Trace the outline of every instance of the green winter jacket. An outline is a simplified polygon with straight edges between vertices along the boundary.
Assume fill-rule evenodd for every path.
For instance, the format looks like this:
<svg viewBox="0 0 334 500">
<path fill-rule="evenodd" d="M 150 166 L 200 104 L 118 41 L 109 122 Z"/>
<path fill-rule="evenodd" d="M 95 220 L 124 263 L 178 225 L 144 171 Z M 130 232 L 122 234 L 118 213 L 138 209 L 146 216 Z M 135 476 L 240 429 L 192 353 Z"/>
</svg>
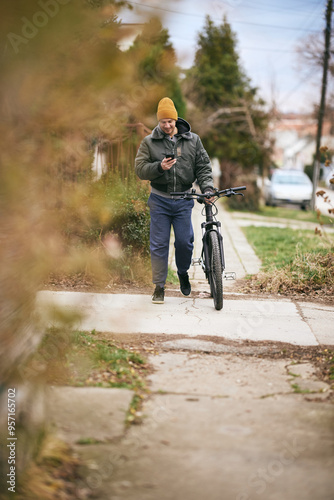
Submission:
<svg viewBox="0 0 334 500">
<path fill-rule="evenodd" d="M 175 136 L 176 142 L 163 132 L 159 126 L 155 127 L 151 134 L 144 138 L 138 150 L 135 161 L 135 171 L 139 178 L 143 180 L 149 180 L 154 188 L 160 191 L 167 193 L 189 190 L 196 178 L 202 192 L 213 188 L 213 180 L 211 163 L 208 155 L 198 135 L 191 132 L 190 124 L 181 118 L 177 118 L 176 125 L 178 132 Z M 170 170 L 164 171 L 161 167 L 161 162 L 166 155 L 174 153 L 177 161 Z"/>
</svg>

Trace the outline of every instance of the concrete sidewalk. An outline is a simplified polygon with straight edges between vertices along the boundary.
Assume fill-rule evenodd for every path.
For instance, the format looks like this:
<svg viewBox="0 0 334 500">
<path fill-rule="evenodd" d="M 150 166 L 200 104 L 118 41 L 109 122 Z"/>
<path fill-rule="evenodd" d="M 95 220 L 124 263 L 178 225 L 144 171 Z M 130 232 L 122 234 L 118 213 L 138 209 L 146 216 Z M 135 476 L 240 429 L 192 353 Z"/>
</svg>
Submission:
<svg viewBox="0 0 334 500">
<path fill-rule="evenodd" d="M 273 300 L 267 299 L 247 299 L 241 296 L 233 299 L 224 299 L 224 309 L 216 312 L 211 298 L 166 297 L 163 305 L 152 304 L 150 296 L 144 295 L 104 294 L 72 292 L 59 292 L 45 291 L 39 293 L 37 301 L 39 312 L 51 326 L 54 307 L 60 307 L 68 313 L 75 312 L 81 314 L 81 319 L 75 324 L 76 328 L 89 331 L 94 329 L 98 331 L 126 334 L 155 334 L 184 335 L 193 337 L 207 335 L 233 340 L 274 341 L 286 342 L 296 345 L 314 345 L 323 344 L 334 345 L 334 331 L 333 327 L 334 307 L 308 303 L 295 303 L 288 299 Z"/>
<path fill-rule="evenodd" d="M 263 216 L 247 212 L 234 212 L 231 216 L 233 220 L 234 224 L 240 227 L 244 227 L 250 225 L 259 227 L 268 227 L 289 228 L 297 230 L 299 229 L 304 230 L 309 230 L 314 232 L 316 228 L 320 229 L 324 232 L 328 234 L 334 234 L 334 228 L 328 225 L 324 224 L 323 227 L 318 221 L 317 223 L 304 221 L 292 220 L 294 219 L 275 218 Z"/>
<path fill-rule="evenodd" d="M 143 423 L 126 429 L 123 421 L 134 392 L 124 389 L 73 387 L 50 388 L 47 401 L 48 421 L 54 424 L 59 436 L 71 445 L 85 465 L 77 492 L 87 492 L 99 500 L 332 500 L 334 496 L 333 474 L 334 462 L 333 405 L 330 399 L 331 385 L 319 379 L 317 369 L 308 359 L 297 361 L 287 352 L 285 359 L 265 358 L 266 352 L 300 346 L 303 353 L 323 345 L 334 345 L 334 307 L 308 302 L 294 302 L 288 299 L 273 300 L 233 294 L 233 281 L 223 281 L 227 288 L 223 311 L 216 311 L 208 294 L 196 294 L 196 298 L 170 297 L 167 289 L 165 305 L 153 305 L 149 295 L 130 295 L 40 291 L 37 297 L 37 310 L 49 325 L 55 324 L 53 310 L 60 307 L 68 313 L 75 311 L 81 315 L 74 327 L 105 332 L 104 336 L 122 335 L 129 344 L 136 333 L 138 345 L 142 343 L 141 334 L 149 334 L 155 353 L 147 358 L 153 369 L 150 378 L 150 393 L 139 412 Z M 221 209 L 220 216 L 225 245 L 227 271 L 236 271 L 238 279 L 258 271 L 260 263 L 233 217 Z M 194 266 L 190 274 L 194 290 L 205 292 L 209 290 L 201 269 Z M 200 229 L 200 207 L 195 205 L 193 217 L 195 233 L 195 257 L 199 256 L 201 240 Z M 169 262 L 173 266 L 173 246 Z"/>
<path fill-rule="evenodd" d="M 74 387 L 51 388 L 48 395 L 48 418 L 56 427 L 61 438 L 69 443 L 85 465 L 78 491 L 86 491 L 99 500 L 333 500 L 334 439 L 333 428 L 334 406 L 326 400 L 330 392 L 329 385 L 317 379 L 315 367 L 307 362 L 297 363 L 292 359 L 262 359 L 261 352 L 248 347 L 248 356 L 242 348 L 207 354 L 209 346 L 178 347 L 169 342 L 170 352 L 158 352 L 148 358 L 154 370 L 150 378 L 150 395 L 145 399 L 141 414 L 144 422 L 125 431 L 123 421 L 133 392 L 119 389 Z"/>
<path fill-rule="evenodd" d="M 82 315 L 75 327 L 82 329 L 127 334 L 169 334 L 193 336 L 210 335 L 231 340 L 278 341 L 304 346 L 309 345 L 334 345 L 334 331 L 333 327 L 334 307 L 315 303 L 301 302 L 296 303 L 286 298 L 274 299 L 255 298 L 233 293 L 234 280 L 224 280 L 224 303 L 223 310 L 217 312 L 209 295 L 209 287 L 202 270 L 200 266 L 194 266 L 189 270 L 193 290 L 197 291 L 196 297 L 169 297 L 167 287 L 165 304 L 161 305 L 152 304 L 149 295 L 117 294 L 43 291 L 39 293 L 37 301 L 39 310 L 45 315 L 47 310 L 56 307 L 61 307 L 68 311 L 76 310 Z M 237 279 L 259 272 L 261 264 L 232 215 L 220 207 L 219 218 L 222 224 L 222 232 L 224 240 L 226 271 L 236 272 Z M 202 206 L 195 202 L 193 213 L 193 223 L 195 235 L 194 250 L 194 257 L 199 257 L 201 252 L 201 223 L 204 219 L 201 214 Z M 175 271 L 173 236 L 171 239 L 169 263 Z"/>
</svg>

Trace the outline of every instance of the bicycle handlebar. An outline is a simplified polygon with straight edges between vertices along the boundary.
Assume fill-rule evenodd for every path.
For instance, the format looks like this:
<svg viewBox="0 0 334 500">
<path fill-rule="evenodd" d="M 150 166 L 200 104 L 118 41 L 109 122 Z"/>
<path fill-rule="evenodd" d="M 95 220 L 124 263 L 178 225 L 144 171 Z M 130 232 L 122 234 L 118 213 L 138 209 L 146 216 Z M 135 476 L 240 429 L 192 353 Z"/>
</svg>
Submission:
<svg viewBox="0 0 334 500">
<path fill-rule="evenodd" d="M 186 198 L 190 199 L 191 198 L 203 199 L 205 198 L 209 199 L 213 197 L 217 197 L 218 198 L 226 196 L 228 197 L 232 195 L 244 195 L 238 191 L 246 190 L 246 186 L 238 186 L 240 187 L 229 188 L 222 190 L 214 189 L 214 192 L 202 193 L 197 193 L 195 189 L 190 190 L 192 191 L 180 192 L 175 192 L 169 193 L 173 196 L 179 196 L 186 199 Z"/>
</svg>

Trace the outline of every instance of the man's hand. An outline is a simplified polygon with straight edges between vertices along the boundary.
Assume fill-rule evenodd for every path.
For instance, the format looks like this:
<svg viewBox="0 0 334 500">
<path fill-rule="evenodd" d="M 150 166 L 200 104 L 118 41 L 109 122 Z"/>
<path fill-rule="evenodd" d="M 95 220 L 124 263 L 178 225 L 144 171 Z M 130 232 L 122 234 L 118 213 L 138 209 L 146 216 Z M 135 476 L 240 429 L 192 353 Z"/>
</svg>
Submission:
<svg viewBox="0 0 334 500">
<path fill-rule="evenodd" d="M 210 203 L 212 204 L 214 202 L 214 190 L 213 192 L 210 188 L 209 190 L 206 190 L 204 194 L 212 194 L 213 196 L 212 196 L 209 198 L 204 198 L 205 203 Z"/>
<path fill-rule="evenodd" d="M 175 164 L 177 160 L 175 159 L 168 158 L 164 158 L 161 163 L 161 168 L 164 170 L 168 170 Z"/>
</svg>

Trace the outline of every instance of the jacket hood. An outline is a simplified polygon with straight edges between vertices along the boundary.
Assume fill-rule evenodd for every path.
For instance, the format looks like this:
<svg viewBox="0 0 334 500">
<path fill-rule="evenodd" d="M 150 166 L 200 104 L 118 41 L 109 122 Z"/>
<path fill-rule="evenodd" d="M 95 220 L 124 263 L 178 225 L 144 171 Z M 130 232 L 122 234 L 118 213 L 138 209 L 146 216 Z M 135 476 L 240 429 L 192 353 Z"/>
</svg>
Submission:
<svg viewBox="0 0 334 500">
<path fill-rule="evenodd" d="M 181 118 L 178 118 L 176 122 L 176 127 L 178 130 L 178 134 L 177 132 L 176 136 L 181 136 L 186 139 L 190 139 L 192 138 L 191 127 L 189 123 L 185 120 Z M 153 129 L 152 134 L 152 139 L 163 139 L 167 134 L 164 133 L 161 129 L 159 125 L 158 125 Z"/>
<path fill-rule="evenodd" d="M 178 134 L 176 135 L 181 135 L 183 136 L 191 132 L 191 127 L 189 123 L 185 120 L 181 118 L 177 118 L 179 119 L 176 122 L 176 126 L 178 130 Z"/>
</svg>

